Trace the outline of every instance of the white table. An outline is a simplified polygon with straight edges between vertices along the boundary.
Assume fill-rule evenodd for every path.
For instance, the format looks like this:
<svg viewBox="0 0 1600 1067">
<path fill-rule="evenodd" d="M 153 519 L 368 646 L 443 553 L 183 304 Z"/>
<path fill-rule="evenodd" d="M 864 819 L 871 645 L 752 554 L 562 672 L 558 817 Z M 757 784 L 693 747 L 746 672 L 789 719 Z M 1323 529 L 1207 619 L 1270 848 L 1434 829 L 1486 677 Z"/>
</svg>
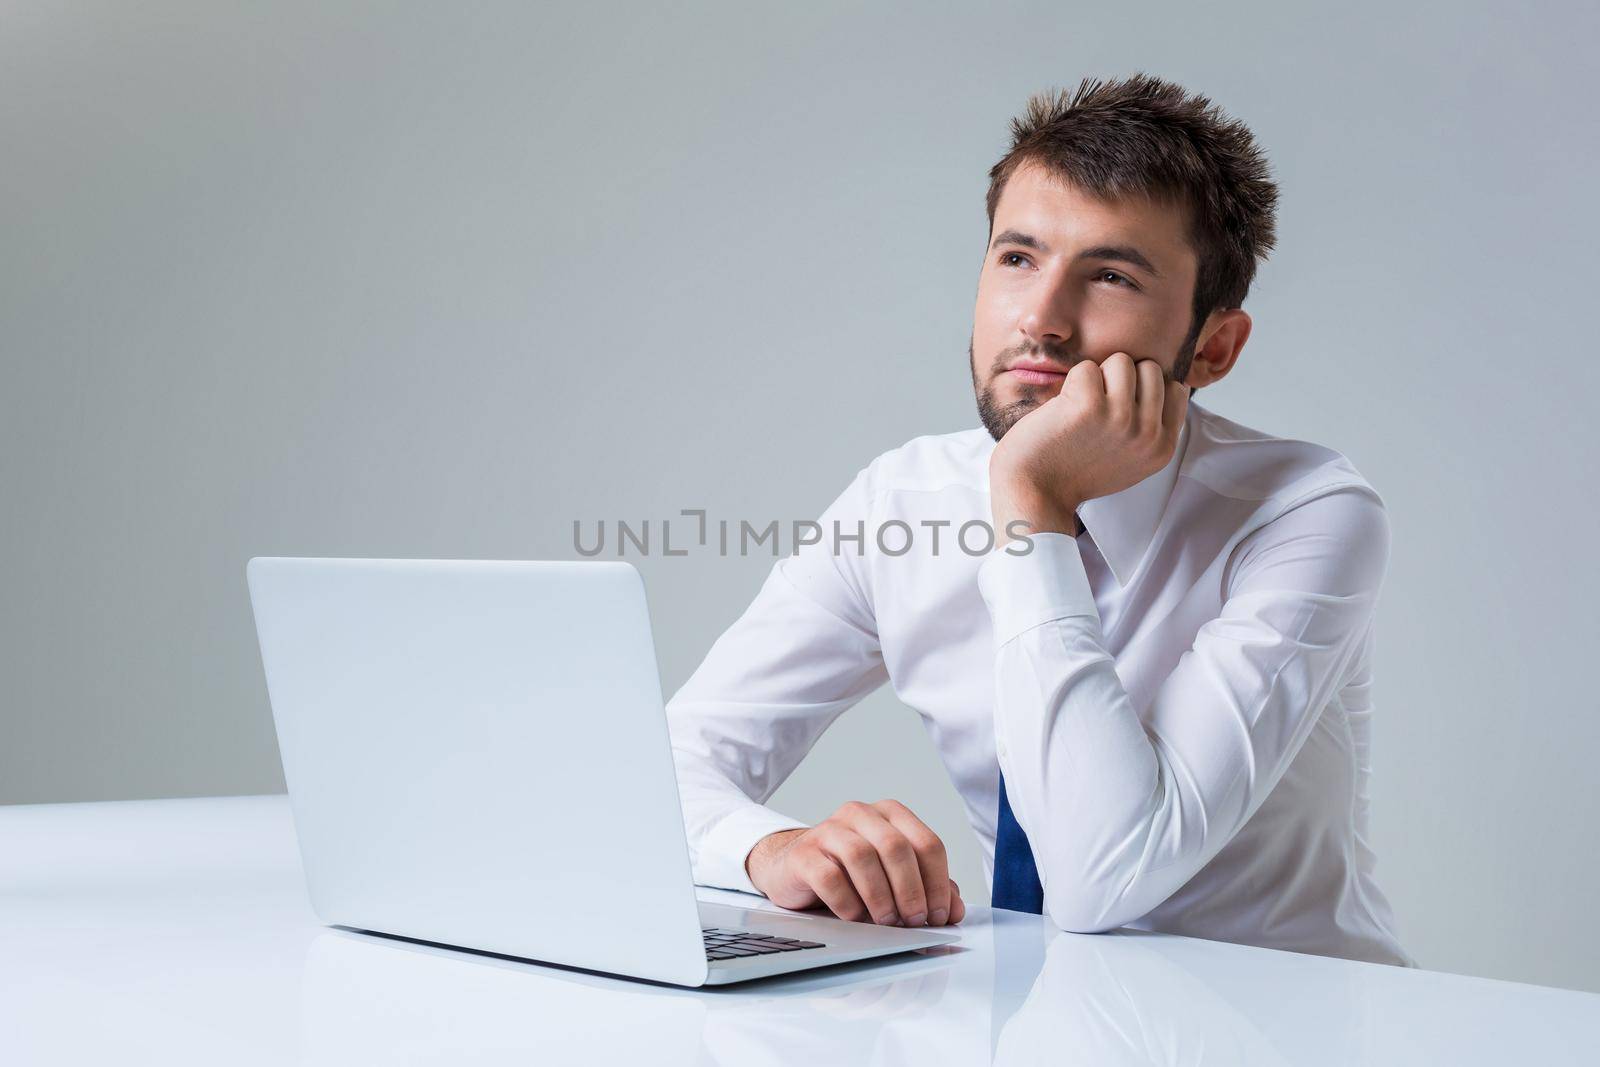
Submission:
<svg viewBox="0 0 1600 1067">
<path fill-rule="evenodd" d="M 288 805 L 282 796 L 0 808 L 0 1060 L 5 1063 L 324 1064 L 806 1064 L 1163 1063 L 1280 1064 L 1551 1064 L 1600 1062 L 1600 999 L 1598 995 L 1149 934 L 1075 935 L 1054 932 L 1040 918 L 972 907 L 959 944 L 930 953 L 709 990 L 687 990 L 401 943 L 320 927 L 306 903 Z"/>
</svg>

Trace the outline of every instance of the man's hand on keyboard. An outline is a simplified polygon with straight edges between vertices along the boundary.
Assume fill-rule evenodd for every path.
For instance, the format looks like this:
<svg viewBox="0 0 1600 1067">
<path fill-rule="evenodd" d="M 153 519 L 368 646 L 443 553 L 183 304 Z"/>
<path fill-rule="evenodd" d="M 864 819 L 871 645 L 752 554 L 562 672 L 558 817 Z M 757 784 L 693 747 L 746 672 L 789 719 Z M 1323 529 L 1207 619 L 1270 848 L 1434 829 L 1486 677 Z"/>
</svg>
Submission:
<svg viewBox="0 0 1600 1067">
<path fill-rule="evenodd" d="M 898 800 L 883 800 L 876 803 L 848 802 L 816 827 L 776 832 L 760 840 L 747 856 L 746 869 L 754 886 L 777 905 L 798 910 L 823 904 L 841 919 L 887 925 L 912 926 L 958 924 L 966 913 L 957 885 L 949 879 L 946 852 L 941 839 Z"/>
</svg>

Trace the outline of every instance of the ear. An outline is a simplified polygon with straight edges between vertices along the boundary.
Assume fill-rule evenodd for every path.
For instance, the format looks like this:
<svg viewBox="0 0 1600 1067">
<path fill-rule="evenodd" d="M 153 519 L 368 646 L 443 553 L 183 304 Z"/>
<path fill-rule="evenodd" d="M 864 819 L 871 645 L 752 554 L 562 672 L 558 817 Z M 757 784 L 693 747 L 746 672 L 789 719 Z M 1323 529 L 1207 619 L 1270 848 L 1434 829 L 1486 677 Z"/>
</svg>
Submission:
<svg viewBox="0 0 1600 1067">
<path fill-rule="evenodd" d="M 1244 309 L 1213 310 L 1199 334 L 1194 357 L 1184 384 L 1197 388 L 1206 386 L 1222 379 L 1230 371 L 1251 332 L 1252 320 Z"/>
</svg>

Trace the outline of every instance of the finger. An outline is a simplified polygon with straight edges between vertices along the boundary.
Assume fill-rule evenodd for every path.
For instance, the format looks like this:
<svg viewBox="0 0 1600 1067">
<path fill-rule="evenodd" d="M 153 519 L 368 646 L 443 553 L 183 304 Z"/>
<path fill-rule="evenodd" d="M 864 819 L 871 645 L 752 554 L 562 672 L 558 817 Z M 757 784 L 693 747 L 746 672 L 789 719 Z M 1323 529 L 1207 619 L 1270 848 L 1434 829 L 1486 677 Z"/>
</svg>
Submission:
<svg viewBox="0 0 1600 1067">
<path fill-rule="evenodd" d="M 837 917 L 851 921 L 863 921 L 868 918 L 868 909 L 856 891 L 849 875 L 842 865 L 829 855 L 816 848 L 807 848 L 803 854 L 795 858 L 796 873 L 827 908 Z"/>
<path fill-rule="evenodd" d="M 1104 378 L 1100 366 L 1092 359 L 1085 358 L 1072 365 L 1069 369 L 1058 396 L 1073 396 L 1078 398 L 1080 402 L 1087 401 L 1097 408 L 1106 402 Z"/>
<path fill-rule="evenodd" d="M 1109 411 L 1118 424 L 1130 430 L 1135 429 L 1136 408 L 1138 381 L 1134 361 L 1126 352 L 1117 352 L 1108 357 L 1099 366 L 1104 379 Z"/>
<path fill-rule="evenodd" d="M 892 825 L 903 834 L 916 854 L 927 903 L 927 922 L 933 925 L 941 925 L 948 921 L 950 904 L 948 893 L 948 857 L 943 843 L 937 834 L 903 804 L 894 800 L 884 800 L 875 806 Z"/>
<path fill-rule="evenodd" d="M 1140 437 L 1154 440 L 1159 438 L 1163 429 L 1163 417 L 1166 395 L 1166 379 L 1164 370 L 1156 360 L 1146 359 L 1139 362 L 1137 366 L 1138 381 L 1137 424 Z"/>
<path fill-rule="evenodd" d="M 855 892 L 864 906 L 866 914 L 854 920 L 893 924 L 899 917 L 892 888 L 875 847 L 852 827 L 840 824 L 819 835 L 818 846 L 843 867 L 849 877 Z"/>
<path fill-rule="evenodd" d="M 955 882 L 951 880 L 950 884 L 951 894 L 951 910 L 949 916 L 949 923 L 954 924 L 961 922 L 966 913 L 965 904 L 959 893 L 959 888 Z"/>
<path fill-rule="evenodd" d="M 867 806 L 851 825 L 876 848 L 880 862 L 888 878 L 894 898 L 894 909 L 905 926 L 922 926 L 927 920 L 930 911 L 919 859 L 907 836 L 872 806 Z"/>
</svg>

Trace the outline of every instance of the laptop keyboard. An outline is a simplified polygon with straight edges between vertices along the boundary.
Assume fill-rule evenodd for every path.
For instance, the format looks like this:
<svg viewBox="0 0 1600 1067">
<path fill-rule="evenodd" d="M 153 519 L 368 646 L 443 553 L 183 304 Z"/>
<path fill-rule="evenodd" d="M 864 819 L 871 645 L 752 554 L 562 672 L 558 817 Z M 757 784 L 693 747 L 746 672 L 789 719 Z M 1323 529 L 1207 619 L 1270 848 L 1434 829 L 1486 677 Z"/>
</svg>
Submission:
<svg viewBox="0 0 1600 1067">
<path fill-rule="evenodd" d="M 708 960 L 719 960 L 825 947 L 822 943 L 720 928 L 703 928 L 702 932 Z"/>
</svg>

